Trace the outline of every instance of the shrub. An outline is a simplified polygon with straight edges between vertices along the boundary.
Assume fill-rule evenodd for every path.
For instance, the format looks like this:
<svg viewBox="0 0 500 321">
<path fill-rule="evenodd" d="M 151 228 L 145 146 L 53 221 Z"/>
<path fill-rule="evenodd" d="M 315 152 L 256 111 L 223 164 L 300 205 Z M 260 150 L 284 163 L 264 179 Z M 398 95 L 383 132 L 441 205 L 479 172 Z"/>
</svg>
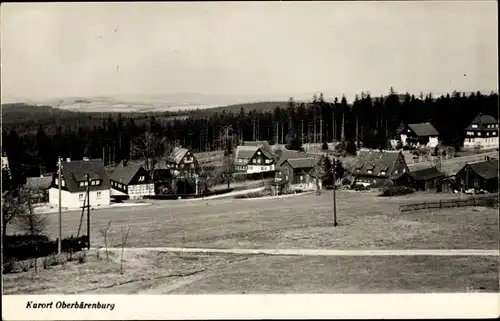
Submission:
<svg viewBox="0 0 500 321">
<path fill-rule="evenodd" d="M 405 195 L 410 194 L 415 192 L 414 188 L 410 188 L 405 186 L 392 186 L 390 187 L 386 187 L 382 189 L 382 193 L 379 196 L 387 197 L 392 196 Z"/>
<path fill-rule="evenodd" d="M 78 263 L 81 264 L 85 263 L 87 260 L 87 255 L 86 251 L 82 251 L 78 257 Z"/>
<path fill-rule="evenodd" d="M 4 274 L 11 273 L 12 273 L 15 271 L 17 260 L 14 258 L 8 258 L 3 261 L 2 268 Z"/>
</svg>

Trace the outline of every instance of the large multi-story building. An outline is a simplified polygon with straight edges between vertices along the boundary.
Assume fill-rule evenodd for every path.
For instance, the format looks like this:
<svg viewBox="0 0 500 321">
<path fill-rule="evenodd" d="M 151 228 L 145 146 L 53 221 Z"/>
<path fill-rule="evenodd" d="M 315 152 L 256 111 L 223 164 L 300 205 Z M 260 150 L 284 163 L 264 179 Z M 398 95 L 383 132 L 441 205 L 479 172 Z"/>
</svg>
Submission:
<svg viewBox="0 0 500 321">
<path fill-rule="evenodd" d="M 465 130 L 464 148 L 468 148 L 489 149 L 498 148 L 499 143 L 498 132 L 498 122 L 492 115 L 487 115 L 479 114 Z"/>
</svg>

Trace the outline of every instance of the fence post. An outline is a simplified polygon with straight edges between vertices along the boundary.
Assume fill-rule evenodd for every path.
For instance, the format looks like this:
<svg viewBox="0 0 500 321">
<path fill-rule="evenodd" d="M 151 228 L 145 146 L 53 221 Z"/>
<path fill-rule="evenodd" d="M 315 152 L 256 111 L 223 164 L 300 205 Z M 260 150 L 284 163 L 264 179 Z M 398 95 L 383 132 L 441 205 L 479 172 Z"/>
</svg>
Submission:
<svg viewBox="0 0 500 321">
<path fill-rule="evenodd" d="M 443 208 L 442 200 L 439 200 L 439 208 Z"/>
</svg>

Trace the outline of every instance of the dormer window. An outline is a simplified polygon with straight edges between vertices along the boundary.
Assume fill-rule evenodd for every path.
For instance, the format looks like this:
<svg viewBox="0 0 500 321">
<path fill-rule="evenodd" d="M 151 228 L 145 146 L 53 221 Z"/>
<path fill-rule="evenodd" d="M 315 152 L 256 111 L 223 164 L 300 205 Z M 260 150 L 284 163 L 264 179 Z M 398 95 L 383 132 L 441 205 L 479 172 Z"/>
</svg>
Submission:
<svg viewBox="0 0 500 321">
<path fill-rule="evenodd" d="M 380 175 L 386 175 L 386 171 L 382 171 L 381 170 Z"/>
<path fill-rule="evenodd" d="M 476 124 L 472 124 L 471 128 L 472 126 L 472 128 L 476 128 L 479 126 Z"/>
<path fill-rule="evenodd" d="M 372 174 L 374 172 L 370 169 L 368 170 L 367 171 L 368 174 Z"/>
<path fill-rule="evenodd" d="M 396 174 L 398 174 L 398 170 L 397 169 L 393 172 Z"/>
</svg>

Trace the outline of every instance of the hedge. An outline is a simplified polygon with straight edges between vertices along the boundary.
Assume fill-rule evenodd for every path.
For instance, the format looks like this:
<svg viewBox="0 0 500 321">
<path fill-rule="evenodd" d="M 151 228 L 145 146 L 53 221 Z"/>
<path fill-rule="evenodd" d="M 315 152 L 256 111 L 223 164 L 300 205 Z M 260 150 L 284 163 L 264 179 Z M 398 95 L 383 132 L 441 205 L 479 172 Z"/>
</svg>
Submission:
<svg viewBox="0 0 500 321">
<path fill-rule="evenodd" d="M 392 196 L 405 195 L 410 194 L 415 192 L 414 188 L 410 188 L 405 186 L 390 186 L 392 187 L 387 187 L 383 189 L 382 188 L 382 192 L 379 196 L 387 197 Z"/>
<path fill-rule="evenodd" d="M 40 235 L 33 236 L 27 235 L 10 235 L 5 237 L 3 247 L 3 255 L 5 260 L 10 259 L 15 259 L 19 261 L 35 258 L 43 257 L 55 254 L 58 252 L 58 244 L 57 240 L 49 240 L 46 236 Z M 77 238 L 71 237 L 63 239 L 61 243 L 61 248 L 63 252 L 75 252 L 80 251 L 88 246 L 88 236 L 82 236 Z"/>
</svg>

